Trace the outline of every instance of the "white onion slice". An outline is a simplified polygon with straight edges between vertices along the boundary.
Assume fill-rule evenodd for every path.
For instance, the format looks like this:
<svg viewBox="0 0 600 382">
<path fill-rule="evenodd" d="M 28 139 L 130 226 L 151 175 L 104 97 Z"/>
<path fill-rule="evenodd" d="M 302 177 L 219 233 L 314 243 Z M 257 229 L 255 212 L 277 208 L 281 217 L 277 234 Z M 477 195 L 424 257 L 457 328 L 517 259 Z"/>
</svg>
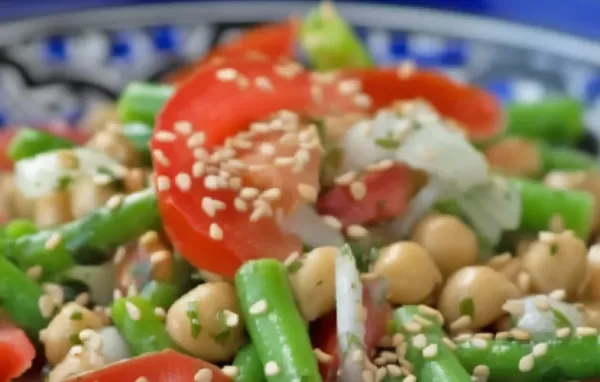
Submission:
<svg viewBox="0 0 600 382">
<path fill-rule="evenodd" d="M 83 282 L 88 286 L 92 300 L 96 303 L 102 305 L 109 305 L 112 301 L 114 280 L 115 278 L 115 266 L 112 260 L 100 265 L 81 265 L 75 266 L 68 271 L 66 277 Z"/>
<path fill-rule="evenodd" d="M 516 321 L 516 327 L 530 333 L 533 340 L 538 341 L 548 340 L 554 338 L 556 330 L 562 327 L 568 326 L 573 328 L 583 326 L 585 321 L 582 313 L 574 305 L 550 298 L 545 295 L 540 295 L 536 296 L 529 296 L 517 301 L 523 302 L 523 315 L 513 317 Z M 536 304 L 539 299 L 549 302 L 549 310 L 540 310 Z"/>
<path fill-rule="evenodd" d="M 363 308 L 363 301 L 362 296 L 363 290 L 358 269 L 357 269 L 354 257 L 349 246 L 345 244 L 338 252 L 335 259 L 336 307 L 337 333 L 340 356 L 340 369 L 339 380 L 347 382 L 362 382 L 362 362 L 355 362 L 352 358 L 353 353 L 358 350 L 365 352 L 365 323 L 360 315 Z"/>
<path fill-rule="evenodd" d="M 100 172 L 109 173 L 113 176 L 118 177 L 122 177 L 125 173 L 124 167 L 105 155 L 85 148 L 79 148 L 71 150 L 77 160 L 78 164 L 76 168 L 72 169 L 66 169 L 61 166 L 58 154 L 61 151 L 56 151 L 39 154 L 34 157 L 18 161 L 15 165 L 15 181 L 18 188 L 26 197 L 35 198 L 43 196 L 55 191 L 60 185 L 65 178 L 74 179 L 84 176 L 92 177 Z"/>
<path fill-rule="evenodd" d="M 340 246 L 344 243 L 344 239 L 340 232 L 334 228 L 326 224 L 321 217 L 310 205 L 302 204 L 290 214 L 281 218 L 278 223 L 282 230 L 294 234 L 300 238 L 303 243 L 312 247 L 329 246 Z"/>
<path fill-rule="evenodd" d="M 130 358 L 132 354 L 127 344 L 120 334 L 117 328 L 113 326 L 103 327 L 99 332 L 99 334 L 102 340 L 102 355 L 111 363 Z"/>
</svg>

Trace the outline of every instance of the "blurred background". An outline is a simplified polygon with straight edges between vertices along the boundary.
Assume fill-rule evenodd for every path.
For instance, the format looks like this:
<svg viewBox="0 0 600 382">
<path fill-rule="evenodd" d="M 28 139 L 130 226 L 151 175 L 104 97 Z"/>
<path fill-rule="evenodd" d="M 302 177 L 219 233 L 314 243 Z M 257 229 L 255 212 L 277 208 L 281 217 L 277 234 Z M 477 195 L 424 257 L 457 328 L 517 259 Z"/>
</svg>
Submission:
<svg viewBox="0 0 600 382">
<path fill-rule="evenodd" d="M 85 119 L 97 105 L 110 103 L 127 82 L 134 80 L 158 80 L 167 73 L 202 54 L 213 45 L 230 38 L 248 26 L 304 12 L 316 1 L 217 1 L 65 0 L 58 2 L 31 0 L 0 0 L 0 126 L 57 121 L 74 125 Z M 336 2 L 341 11 L 358 30 L 361 37 L 381 64 L 393 64 L 408 58 L 423 66 L 439 69 L 462 81 L 475 82 L 491 90 L 504 101 L 533 101 L 549 95 L 568 94 L 583 99 L 589 108 L 588 125 L 599 132 L 600 101 L 600 5 L 598 1 L 444 0 Z"/>
</svg>

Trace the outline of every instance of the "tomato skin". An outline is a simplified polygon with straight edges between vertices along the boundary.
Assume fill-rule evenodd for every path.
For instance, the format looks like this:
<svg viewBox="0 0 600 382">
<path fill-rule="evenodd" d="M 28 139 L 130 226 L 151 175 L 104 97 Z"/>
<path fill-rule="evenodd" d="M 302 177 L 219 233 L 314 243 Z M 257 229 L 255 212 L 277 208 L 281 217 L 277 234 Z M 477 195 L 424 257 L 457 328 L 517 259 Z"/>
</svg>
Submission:
<svg viewBox="0 0 600 382">
<path fill-rule="evenodd" d="M 336 312 L 334 311 L 320 318 L 312 323 L 310 329 L 310 336 L 312 340 L 313 347 L 321 350 L 326 353 L 334 356 L 334 359 L 329 363 L 319 363 L 319 369 L 323 380 L 327 382 L 336 380 L 336 375 L 339 364 L 338 344 L 336 322 Z"/>
<path fill-rule="evenodd" d="M 443 74 L 431 71 L 424 71 L 418 70 L 411 74 L 400 76 L 397 69 L 387 68 L 372 69 L 351 70 L 343 72 L 348 76 L 360 79 L 362 83 L 362 91 L 370 96 L 372 101 L 371 111 L 391 105 L 394 101 L 403 100 L 423 99 L 431 103 L 442 116 L 450 118 L 460 123 L 472 140 L 483 140 L 491 138 L 501 133 L 506 125 L 500 102 L 491 94 L 477 87 L 464 85 L 454 81 Z"/>
<path fill-rule="evenodd" d="M 199 71 L 174 94 L 158 117 L 151 148 L 161 150 L 169 160 L 169 165 L 155 161 L 156 176 L 170 178 L 171 188 L 158 192 L 159 205 L 167 233 L 174 245 L 186 259 L 199 268 L 231 278 L 241 263 L 254 258 L 274 258 L 283 260 L 291 253 L 301 249 L 301 243 L 297 238 L 280 230 L 273 217 L 250 222 L 248 213 L 240 213 L 232 206 L 238 192 L 229 188 L 207 189 L 204 184 L 205 176 L 193 178 L 189 190 L 183 192 L 174 185 L 177 175 L 190 172 L 196 160 L 193 151 L 187 146 L 187 137 L 175 134 L 174 126 L 177 121 L 189 121 L 195 132 L 203 132 L 205 136 L 203 148 L 209 151 L 224 143 L 226 139 L 246 130 L 251 123 L 264 120 L 279 110 L 287 110 L 301 114 L 322 115 L 333 107 L 344 110 L 355 107 L 348 96 L 337 95 L 336 83 L 322 86 L 323 94 L 331 94 L 327 103 L 316 103 L 311 92 L 314 85 L 312 77 L 307 72 L 299 72 L 291 76 L 277 75 L 277 65 L 267 61 L 247 61 L 239 60 Z M 224 202 L 226 207 L 212 218 L 203 213 L 202 201 L 205 196 Z M 248 84 L 240 89 L 235 81 L 225 81 L 217 79 L 217 72 L 223 67 L 236 72 L 247 80 Z M 210 227 L 213 223 L 218 225 L 224 233 L 223 240 L 213 240 L 209 234 Z M 272 85 L 272 90 L 260 89 L 251 82 L 258 77 L 267 78 Z M 156 138 L 165 133 L 174 134 L 175 138 L 168 142 Z M 245 172 L 241 177 L 247 182 Z M 297 174 L 299 180 L 304 174 Z"/>
<path fill-rule="evenodd" d="M 7 321 L 1 321 L 0 326 L 0 382 L 8 382 L 20 376 L 28 370 L 31 366 L 36 354 L 35 348 L 24 332 L 16 326 Z"/>
<path fill-rule="evenodd" d="M 333 215 L 345 226 L 356 224 L 360 225 L 401 215 L 406 209 L 414 187 L 410 170 L 407 166 L 397 164 L 385 170 L 370 172 L 366 174 L 363 181 L 367 189 L 365 197 L 360 200 L 355 200 L 350 191 L 350 185 L 336 185 L 320 197 L 315 206 L 320 215 Z"/>
<path fill-rule="evenodd" d="M 173 350 L 165 350 L 160 352 L 152 353 L 133 358 L 122 362 L 117 362 L 95 371 L 74 377 L 64 382 L 102 382 L 125 381 L 134 381 L 143 376 L 150 382 L 188 382 L 194 380 L 194 375 L 202 368 L 209 368 L 213 374 L 212 382 L 229 382 L 231 379 L 223 374 L 221 370 L 216 366 L 196 358 L 191 357 L 177 352 Z"/>
<path fill-rule="evenodd" d="M 244 57 L 248 53 L 258 53 L 257 57 L 263 57 L 270 60 L 293 59 L 299 28 L 299 20 L 292 18 L 279 23 L 264 25 L 256 27 L 244 32 L 239 36 L 228 42 L 213 49 L 208 55 L 197 61 L 167 76 L 166 82 L 176 85 L 179 85 L 190 79 L 196 71 L 206 65 L 221 59 L 236 58 Z"/>
</svg>

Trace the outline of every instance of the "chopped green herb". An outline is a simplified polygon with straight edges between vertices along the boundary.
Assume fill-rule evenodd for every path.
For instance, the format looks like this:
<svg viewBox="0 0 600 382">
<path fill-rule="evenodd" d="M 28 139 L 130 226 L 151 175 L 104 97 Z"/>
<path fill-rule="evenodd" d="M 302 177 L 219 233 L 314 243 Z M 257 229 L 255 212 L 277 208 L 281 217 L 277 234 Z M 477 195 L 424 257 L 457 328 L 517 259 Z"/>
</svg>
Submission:
<svg viewBox="0 0 600 382">
<path fill-rule="evenodd" d="M 551 256 L 552 255 L 556 255 L 560 249 L 559 244 L 557 243 L 551 243 L 549 247 Z"/>
<path fill-rule="evenodd" d="M 69 187 L 73 180 L 73 179 L 71 176 L 65 175 L 58 180 L 57 190 L 60 191 L 65 191 Z"/>
<path fill-rule="evenodd" d="M 301 259 L 297 259 L 295 260 L 286 266 L 287 272 L 291 274 L 293 274 L 295 273 L 302 267 L 303 263 Z"/>
<path fill-rule="evenodd" d="M 79 336 L 79 332 L 75 332 L 77 333 L 72 333 L 69 337 L 69 342 L 72 346 L 81 345 L 82 343 L 82 342 Z"/>
<path fill-rule="evenodd" d="M 330 140 L 327 133 L 327 127 L 321 119 L 313 121 L 316 127 L 324 154 L 321 162 L 320 175 L 321 184 L 330 185 L 335 177 L 342 163 L 343 157 L 343 151 L 339 148 L 334 146 L 334 145 Z"/>
<path fill-rule="evenodd" d="M 316 284 L 318 286 L 322 285 L 323 284 L 323 280 L 319 280 Z M 354 288 L 354 285 L 353 286 Z"/>
<path fill-rule="evenodd" d="M 83 317 L 83 315 L 81 311 L 74 311 L 70 316 L 70 320 L 77 321 L 81 320 Z"/>
<path fill-rule="evenodd" d="M 375 140 L 375 144 L 385 149 L 397 149 L 400 145 L 400 141 L 387 137 L 389 138 L 379 138 Z"/>
<path fill-rule="evenodd" d="M 552 313 L 554 318 L 554 323 L 557 329 L 563 328 L 566 327 L 572 328 L 572 324 L 564 314 L 558 310 L 553 308 L 551 308 Z"/>
<path fill-rule="evenodd" d="M 468 316 L 472 318 L 474 315 L 474 302 L 472 298 L 466 298 L 460 301 L 460 312 L 461 316 Z"/>
<path fill-rule="evenodd" d="M 224 346 L 225 341 L 230 337 L 231 331 L 226 322 L 226 316 L 224 312 L 225 311 L 219 311 L 217 314 L 217 319 L 221 328 L 221 331 L 217 333 L 214 337 L 214 340 L 221 345 Z"/>
<path fill-rule="evenodd" d="M 199 321 L 198 313 L 196 307 L 196 303 L 193 301 L 189 301 L 187 309 L 187 316 L 190 320 L 191 329 L 192 337 L 196 340 L 202 331 L 202 327 Z"/>
</svg>

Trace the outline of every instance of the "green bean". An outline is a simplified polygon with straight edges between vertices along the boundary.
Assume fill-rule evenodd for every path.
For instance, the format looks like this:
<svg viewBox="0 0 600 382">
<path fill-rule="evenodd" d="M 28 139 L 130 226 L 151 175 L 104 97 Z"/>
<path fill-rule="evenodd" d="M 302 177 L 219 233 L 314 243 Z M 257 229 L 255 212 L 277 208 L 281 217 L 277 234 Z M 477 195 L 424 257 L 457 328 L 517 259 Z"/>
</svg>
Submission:
<svg viewBox="0 0 600 382">
<path fill-rule="evenodd" d="M 246 344 L 237 354 L 234 360 L 233 365 L 238 367 L 238 373 L 235 382 L 262 382 L 266 381 L 263 369 L 263 367 L 258 354 L 255 348 L 252 344 Z"/>
<path fill-rule="evenodd" d="M 174 93 L 174 88 L 168 85 L 154 84 L 134 82 L 129 84 L 124 90 L 119 98 L 117 107 L 120 119 L 124 123 L 139 122 L 150 126 L 154 126 L 155 118 L 158 114 L 167 100 Z"/>
<path fill-rule="evenodd" d="M 567 143 L 571 144 L 577 141 L 582 135 L 584 131 L 583 116 L 584 108 L 580 101 L 572 98 L 555 98 L 536 103 L 516 104 L 511 105 L 507 107 L 508 121 L 507 133 L 510 135 L 515 135 L 561 144 Z"/>
<path fill-rule="evenodd" d="M 555 216 L 560 216 L 564 223 L 566 229 L 572 230 L 580 237 L 586 239 L 590 231 L 594 212 L 594 206 L 595 202 L 593 196 L 585 192 L 572 190 L 553 189 L 548 187 L 541 183 L 530 180 L 512 178 L 508 180 L 520 190 L 522 210 L 521 215 L 520 229 L 531 231 L 540 231 L 548 229 L 551 219 Z"/>
<path fill-rule="evenodd" d="M 31 220 L 25 219 L 14 219 L 9 222 L 4 229 L 4 232 L 7 237 L 14 239 L 27 235 L 34 234 L 38 231 L 35 225 Z"/>
<path fill-rule="evenodd" d="M 177 286 L 173 284 L 165 282 L 159 282 L 155 280 L 151 280 L 140 292 L 140 296 L 146 299 L 154 306 L 168 309 L 177 299 L 181 294 L 181 292 Z"/>
<path fill-rule="evenodd" d="M 299 380 L 304 381 L 322 381 L 320 376 L 316 359 L 313 352 L 307 328 L 295 303 L 285 267 L 275 260 L 268 259 L 247 262 L 239 269 L 235 277 L 235 284 L 242 311 L 252 342 L 256 348 L 261 361 L 266 368 L 270 364 L 279 369 L 278 373 L 267 375 L 267 380 L 271 382 L 283 382 Z"/>
<path fill-rule="evenodd" d="M 113 207 L 105 206 L 82 218 L 56 228 L 21 237 L 10 243 L 3 243 L 4 250 L 7 256 L 15 261 L 20 268 L 25 269 L 38 265 L 42 267 L 44 279 L 51 279 L 59 276 L 77 262 L 80 255 L 84 256 L 90 253 L 107 252 L 149 230 L 160 228 L 160 218 L 158 212 L 156 197 L 152 189 L 148 189 L 126 196 L 119 206 Z"/>
<path fill-rule="evenodd" d="M 420 314 L 419 307 L 409 305 L 397 309 L 394 314 L 394 318 L 396 329 L 402 332 L 406 335 L 407 347 L 407 353 L 406 357 L 413 365 L 418 380 L 426 381 L 449 382 L 466 382 L 471 381 L 471 376 L 460 363 L 454 353 L 446 344 L 443 340 L 445 336 L 441 327 L 441 324 L 436 316 Z M 408 325 L 416 323 L 414 319 L 417 315 L 433 323 L 429 326 L 424 326 L 420 333 L 416 333 L 406 330 Z M 426 339 L 426 347 L 421 350 L 420 345 L 416 346 L 417 339 L 415 339 L 419 334 L 423 334 Z M 433 347 L 438 349 L 434 353 L 426 357 L 427 347 Z"/>
<path fill-rule="evenodd" d="M 153 130 L 151 126 L 141 123 L 129 123 L 123 125 L 121 131 L 126 138 L 130 141 L 133 147 L 138 154 L 142 162 L 142 165 L 151 166 L 150 142 Z"/>
<path fill-rule="evenodd" d="M 171 348 L 175 349 L 176 347 L 170 338 L 164 324 L 156 315 L 154 311 L 155 307 L 143 298 L 138 296 L 118 299 L 112 303 L 111 310 L 111 316 L 120 333 L 135 355 L 155 352 Z"/>
<path fill-rule="evenodd" d="M 30 128 L 21 128 L 11 141 L 8 148 L 8 157 L 14 161 L 17 161 L 35 156 L 41 153 L 61 149 L 66 149 L 75 147 L 74 143 L 68 140 L 38 129 Z"/>
<path fill-rule="evenodd" d="M 42 289 L 36 282 L 32 280 L 23 272 L 5 258 L 0 257 L 0 306 L 4 312 L 28 334 L 32 338 L 37 338 L 39 331 L 46 327 L 49 321 L 49 317 L 44 317 L 40 311 L 39 302 L 43 295 Z"/>
<path fill-rule="evenodd" d="M 564 147 L 554 147 L 543 144 L 539 144 L 540 153 L 542 160 L 544 173 L 556 170 L 565 170 L 565 171 L 594 169 L 598 168 L 598 161 L 596 157 L 580 150 Z"/>
<path fill-rule="evenodd" d="M 600 376 L 600 364 L 597 355 L 600 350 L 600 338 L 594 334 L 587 336 L 575 336 L 538 343 L 534 342 L 521 342 L 509 340 L 480 341 L 476 344 L 471 340 L 458 343 L 457 355 L 464 367 L 472 371 L 477 365 L 486 365 L 489 369 L 489 382 L 520 381 L 560 381 L 584 379 Z"/>
<path fill-rule="evenodd" d="M 330 1 L 323 1 L 320 6 L 310 12 L 302 22 L 300 39 L 308 59 L 316 70 L 330 70 L 346 68 L 371 67 L 375 64 L 369 53 L 351 28 L 338 13 Z"/>
</svg>

